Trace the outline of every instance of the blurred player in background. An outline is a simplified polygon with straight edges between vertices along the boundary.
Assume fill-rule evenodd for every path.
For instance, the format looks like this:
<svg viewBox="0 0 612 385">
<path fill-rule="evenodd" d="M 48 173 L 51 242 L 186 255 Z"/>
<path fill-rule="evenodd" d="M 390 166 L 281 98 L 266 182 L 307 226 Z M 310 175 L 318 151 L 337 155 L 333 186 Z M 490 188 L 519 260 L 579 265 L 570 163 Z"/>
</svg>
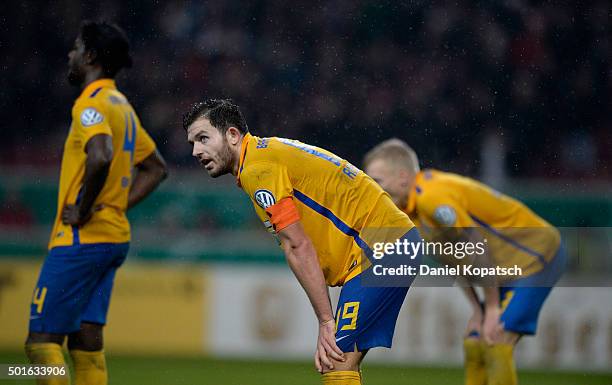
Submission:
<svg viewBox="0 0 612 385">
<path fill-rule="evenodd" d="M 131 67 L 128 42 L 124 32 L 116 26 L 102 22 L 84 22 L 69 54 L 69 82 L 82 90 L 72 109 L 72 123 L 65 143 L 61 168 L 57 213 L 49 245 L 49 250 L 36 285 L 31 306 L 29 332 L 25 350 L 32 364 L 64 364 L 62 346 L 66 336 L 74 370 L 74 383 L 78 385 L 98 385 L 108 383 L 103 346 L 103 333 L 115 272 L 126 258 L 130 239 L 130 228 L 125 212 L 151 193 L 167 175 L 166 166 L 153 141 L 142 127 L 138 117 L 124 95 L 117 90 L 113 79 L 122 68 Z M 38 380 L 38 384 L 68 384 L 69 380 L 65 377 Z"/>
<path fill-rule="evenodd" d="M 454 174 L 433 170 L 421 171 L 416 153 L 405 143 L 397 139 L 391 139 L 379 144 L 367 153 L 364 160 L 364 170 L 389 193 L 396 205 L 409 215 L 421 229 L 432 229 L 431 234 L 437 240 L 467 240 L 487 239 L 488 256 L 496 266 L 520 266 L 524 274 L 517 280 L 484 285 L 484 306 L 472 286 L 463 287 L 474 313 L 468 323 L 464 343 L 466 376 L 465 385 L 482 385 L 486 384 L 507 385 L 518 383 L 513 357 L 513 348 L 522 335 L 535 335 L 539 313 L 551 289 L 558 279 L 564 267 L 566 258 L 558 230 L 534 213 L 523 204 L 474 180 Z"/>
<path fill-rule="evenodd" d="M 319 323 L 319 333 L 315 357 L 315 366 L 322 375 L 323 384 L 352 385 L 361 383 L 360 362 L 370 348 L 381 346 L 390 347 L 398 314 L 409 287 L 366 287 L 361 284 L 362 253 L 373 244 L 363 233 L 364 228 L 399 228 L 404 239 L 417 242 L 421 239 L 408 216 L 396 207 L 387 194 L 369 177 L 346 161 L 325 150 L 296 141 L 280 138 L 261 138 L 250 135 L 245 120 L 238 107 L 229 101 L 212 99 L 195 105 L 184 117 L 183 125 L 189 142 L 193 147 L 193 155 L 212 177 L 230 174 L 236 176 L 238 185 L 249 195 L 260 218 L 282 246 L 289 265 L 309 298 Z M 343 286 L 337 307 L 335 322 L 328 291 L 327 286 Z"/>
</svg>

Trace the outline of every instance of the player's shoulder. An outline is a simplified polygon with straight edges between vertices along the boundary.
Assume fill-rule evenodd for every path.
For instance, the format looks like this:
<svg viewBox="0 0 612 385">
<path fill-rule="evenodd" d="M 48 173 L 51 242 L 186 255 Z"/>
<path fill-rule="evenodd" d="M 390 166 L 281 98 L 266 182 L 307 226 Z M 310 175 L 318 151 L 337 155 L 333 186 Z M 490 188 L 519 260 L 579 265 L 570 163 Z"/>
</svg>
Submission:
<svg viewBox="0 0 612 385">
<path fill-rule="evenodd" d="M 112 106 L 116 106 L 129 104 L 129 102 L 125 95 L 116 88 L 112 87 L 99 86 L 92 89 L 86 90 L 76 99 L 73 107 L 73 111 L 89 107 L 100 108 L 108 108 Z"/>
<path fill-rule="evenodd" d="M 270 150 L 271 138 L 254 136 L 255 135 L 247 135 L 247 148 L 244 154 L 244 159 L 241 165 L 240 174 L 241 180 L 255 176 L 263 172 L 269 172 L 265 170 L 272 170 L 275 164 L 274 159 Z"/>
<path fill-rule="evenodd" d="M 455 176 L 457 175 L 433 169 L 427 169 L 420 172 L 415 182 L 416 186 L 415 187 L 418 199 L 423 200 L 446 195 L 450 193 L 457 188 L 460 181 Z"/>
<path fill-rule="evenodd" d="M 447 184 L 458 184 L 463 183 L 466 178 L 458 174 L 453 173 L 439 170 L 435 169 L 424 169 L 420 174 L 419 181 L 424 184 L 437 186 Z"/>
<path fill-rule="evenodd" d="M 279 171 L 279 167 L 278 163 L 269 160 L 263 159 L 250 159 L 252 160 L 244 163 L 240 171 L 240 178 L 241 182 L 264 179 L 271 176 L 275 174 Z"/>
<path fill-rule="evenodd" d="M 96 104 L 102 106 L 108 107 L 125 105 L 129 105 L 130 103 L 126 96 L 123 93 L 116 89 L 111 89 L 105 88 L 100 91 L 93 96 L 89 97 L 80 97 L 77 101 L 78 104 Z"/>
<path fill-rule="evenodd" d="M 86 126 L 85 122 L 90 119 L 86 117 L 94 118 L 99 117 L 104 115 L 106 111 L 104 100 L 101 95 L 105 93 L 102 88 L 97 88 L 90 92 L 83 92 L 74 102 L 72 110 L 73 119 L 79 119 L 84 120 L 84 125 Z"/>
<path fill-rule="evenodd" d="M 249 194 L 253 193 L 263 185 L 269 184 L 279 180 L 283 174 L 283 168 L 277 163 L 266 160 L 260 160 L 262 159 L 248 162 L 244 162 L 241 166 L 238 177 L 240 187 Z"/>
<path fill-rule="evenodd" d="M 450 191 L 456 191 L 463 196 L 470 197 L 470 200 L 477 200 L 481 197 L 486 196 L 494 196 L 497 198 L 503 198 L 505 195 L 499 192 L 488 185 L 480 181 L 470 177 L 451 173 L 444 173 L 443 182 L 443 186 Z"/>
<path fill-rule="evenodd" d="M 88 127 L 102 122 L 106 114 L 106 110 L 100 102 L 94 98 L 88 98 L 81 96 L 75 102 L 72 109 L 72 119 L 80 122 L 83 127 Z"/>
<path fill-rule="evenodd" d="M 462 181 L 458 175 L 431 169 L 422 171 L 416 181 L 415 189 L 416 197 L 416 204 L 418 211 L 433 214 L 440 210 L 443 214 L 447 210 L 453 210 L 460 209 L 464 204 Z"/>
<path fill-rule="evenodd" d="M 131 105 L 127 99 L 121 92 L 114 88 L 99 87 L 88 93 L 83 93 L 80 97 L 75 100 L 72 110 L 73 119 L 78 119 L 82 120 L 84 126 L 88 126 L 87 122 L 94 122 L 104 116 L 123 105 Z"/>
<path fill-rule="evenodd" d="M 247 161 L 251 164 L 261 162 L 276 162 L 283 157 L 283 153 L 284 147 L 277 137 L 260 137 L 251 135 L 249 139 L 248 148 L 246 156 Z"/>
<path fill-rule="evenodd" d="M 303 143 L 297 140 L 278 137 L 264 137 L 250 136 L 248 146 L 247 152 L 245 156 L 245 164 L 262 163 L 272 165 L 282 168 L 284 167 L 292 169 L 304 166 L 304 154 L 310 154 L 322 159 L 332 162 L 338 166 L 340 165 L 342 160 L 333 154 L 323 149 Z"/>
</svg>

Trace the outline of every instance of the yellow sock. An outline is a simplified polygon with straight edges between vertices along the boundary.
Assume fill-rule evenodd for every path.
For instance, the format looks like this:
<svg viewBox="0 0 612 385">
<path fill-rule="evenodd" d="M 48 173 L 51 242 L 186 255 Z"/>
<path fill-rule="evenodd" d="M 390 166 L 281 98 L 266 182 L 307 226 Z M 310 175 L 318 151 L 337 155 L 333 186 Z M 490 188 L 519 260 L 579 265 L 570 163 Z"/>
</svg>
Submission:
<svg viewBox="0 0 612 385">
<path fill-rule="evenodd" d="M 486 385 L 487 381 L 487 374 L 485 364 L 485 349 L 482 341 L 475 338 L 466 338 L 463 343 L 464 347 L 465 382 L 465 385 Z"/>
<path fill-rule="evenodd" d="M 518 383 L 517 375 L 513 357 L 513 345 L 507 344 L 496 344 L 496 345 L 485 347 L 485 361 L 487 369 L 488 385 L 517 385 Z"/>
<path fill-rule="evenodd" d="M 353 371 L 334 371 L 323 374 L 322 377 L 323 385 L 361 385 L 361 377 L 359 372 Z"/>
<path fill-rule="evenodd" d="M 104 351 L 90 351 L 76 350 L 70 350 L 70 352 L 74 366 L 74 379 L 75 385 L 107 385 L 107 372 Z"/>
<path fill-rule="evenodd" d="M 31 364 L 59 365 L 63 365 L 67 368 L 61 346 L 55 343 L 32 343 L 26 345 L 25 350 Z M 36 380 L 37 385 L 70 385 L 70 379 L 69 375 L 59 377 L 51 377 L 42 379 L 40 378 Z"/>
</svg>

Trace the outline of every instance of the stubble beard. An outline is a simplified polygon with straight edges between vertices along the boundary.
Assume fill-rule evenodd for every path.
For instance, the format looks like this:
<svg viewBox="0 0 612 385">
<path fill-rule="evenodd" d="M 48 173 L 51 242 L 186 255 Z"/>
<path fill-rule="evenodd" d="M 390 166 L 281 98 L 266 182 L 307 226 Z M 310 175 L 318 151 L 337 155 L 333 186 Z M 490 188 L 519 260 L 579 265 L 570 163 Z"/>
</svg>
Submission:
<svg viewBox="0 0 612 385">
<path fill-rule="evenodd" d="M 234 161 L 234 157 L 226 138 L 224 138 L 224 143 L 223 148 L 219 155 L 219 163 L 221 166 L 217 171 L 209 173 L 212 178 L 216 178 L 224 175 L 232 173 L 233 169 Z"/>
</svg>

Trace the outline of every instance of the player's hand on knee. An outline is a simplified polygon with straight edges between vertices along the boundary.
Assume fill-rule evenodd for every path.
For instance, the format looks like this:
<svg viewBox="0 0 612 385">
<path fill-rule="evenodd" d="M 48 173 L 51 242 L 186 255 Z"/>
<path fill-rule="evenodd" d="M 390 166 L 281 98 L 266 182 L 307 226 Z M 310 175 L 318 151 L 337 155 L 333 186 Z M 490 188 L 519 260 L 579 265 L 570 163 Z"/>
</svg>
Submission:
<svg viewBox="0 0 612 385">
<path fill-rule="evenodd" d="M 500 342 L 504 334 L 503 324 L 500 322 L 501 310 L 497 307 L 486 308 L 485 315 L 482 330 L 483 337 L 485 341 L 488 345 L 492 345 Z"/>
<path fill-rule="evenodd" d="M 323 374 L 324 371 L 323 366 L 321 362 L 319 351 L 319 347 L 317 345 L 317 347 L 314 358 L 315 363 L 315 367 L 318 372 L 322 374 Z"/>
<path fill-rule="evenodd" d="M 321 323 L 319 327 L 319 333 L 316 352 L 315 353 L 315 368 L 321 373 L 328 370 L 333 370 L 334 366 L 332 360 L 341 361 L 341 362 L 345 361 L 344 353 L 342 351 L 337 345 L 335 339 L 335 326 L 334 321 L 332 318 L 331 320 Z"/>
</svg>

